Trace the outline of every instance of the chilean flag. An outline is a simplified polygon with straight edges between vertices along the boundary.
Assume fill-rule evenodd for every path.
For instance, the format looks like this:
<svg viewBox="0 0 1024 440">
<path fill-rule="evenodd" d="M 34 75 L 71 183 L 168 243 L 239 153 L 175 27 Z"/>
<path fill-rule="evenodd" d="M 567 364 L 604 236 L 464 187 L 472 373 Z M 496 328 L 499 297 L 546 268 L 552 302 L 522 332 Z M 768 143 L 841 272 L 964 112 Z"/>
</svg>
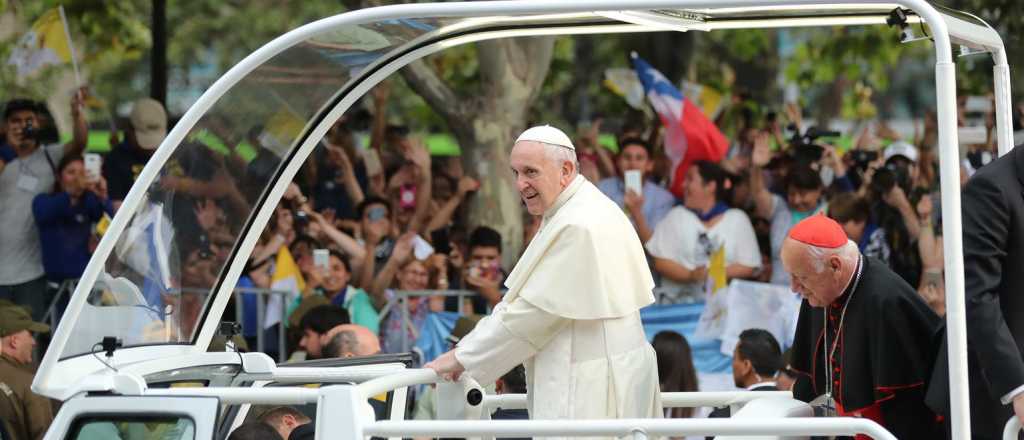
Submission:
<svg viewBox="0 0 1024 440">
<path fill-rule="evenodd" d="M 633 52 L 631 58 L 635 70 L 642 84 L 647 98 L 658 115 L 666 131 L 664 142 L 666 154 L 671 161 L 673 171 L 670 181 L 670 191 L 678 198 L 683 199 L 683 184 L 686 171 L 694 161 L 703 160 L 718 162 L 724 158 L 728 149 L 728 141 L 714 123 L 703 114 L 701 110 L 688 99 L 662 74 Z"/>
</svg>

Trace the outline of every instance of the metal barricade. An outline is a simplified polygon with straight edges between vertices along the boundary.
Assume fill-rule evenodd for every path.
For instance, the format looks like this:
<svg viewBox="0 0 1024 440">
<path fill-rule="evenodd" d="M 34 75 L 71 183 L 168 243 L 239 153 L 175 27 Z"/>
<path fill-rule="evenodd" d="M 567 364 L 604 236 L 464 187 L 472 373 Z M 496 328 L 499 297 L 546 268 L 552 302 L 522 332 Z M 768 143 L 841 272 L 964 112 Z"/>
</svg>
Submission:
<svg viewBox="0 0 1024 440">
<path fill-rule="evenodd" d="M 409 297 L 429 297 L 434 296 L 455 297 L 459 297 L 457 311 L 460 315 L 464 315 L 464 304 L 467 297 L 473 296 L 479 293 L 469 290 L 410 290 L 408 291 L 395 291 L 395 298 L 387 303 L 379 312 L 382 319 L 390 312 L 392 307 L 400 307 L 402 323 L 401 346 L 403 352 L 409 351 L 411 347 L 409 336 L 410 331 L 417 337 L 419 330 L 413 324 L 409 313 L 408 302 Z"/>
<path fill-rule="evenodd" d="M 74 291 L 79 280 L 77 279 L 67 279 L 59 284 L 48 281 L 48 288 L 56 289 L 56 293 L 47 308 L 41 322 L 48 322 L 52 330 L 55 330 L 59 321 L 58 308 L 61 301 L 65 295 L 69 297 Z"/>
<path fill-rule="evenodd" d="M 244 325 L 244 312 L 242 294 L 258 294 L 257 301 L 256 332 L 257 344 L 256 351 L 265 352 L 266 345 L 264 332 L 265 326 L 267 301 L 271 295 L 281 295 L 280 326 L 278 333 L 278 362 L 284 362 L 286 353 L 286 339 L 285 324 L 287 320 L 288 297 L 298 296 L 298 292 L 261 288 L 237 287 L 232 291 L 235 301 L 236 319 L 238 323 Z M 182 292 L 206 294 L 210 293 L 209 289 L 195 288 L 184 288 L 180 289 L 172 289 L 171 292 Z"/>
<path fill-rule="evenodd" d="M 256 351 L 265 353 L 265 331 L 266 305 L 270 295 L 281 295 L 281 306 L 280 327 L 278 333 L 278 350 L 277 359 L 279 363 L 286 361 L 286 339 L 285 324 L 287 320 L 287 298 L 295 293 L 290 291 L 243 287 L 236 287 L 233 291 L 236 310 L 236 318 L 243 326 L 244 308 L 242 294 L 257 294 L 257 298 L 256 337 Z"/>
</svg>

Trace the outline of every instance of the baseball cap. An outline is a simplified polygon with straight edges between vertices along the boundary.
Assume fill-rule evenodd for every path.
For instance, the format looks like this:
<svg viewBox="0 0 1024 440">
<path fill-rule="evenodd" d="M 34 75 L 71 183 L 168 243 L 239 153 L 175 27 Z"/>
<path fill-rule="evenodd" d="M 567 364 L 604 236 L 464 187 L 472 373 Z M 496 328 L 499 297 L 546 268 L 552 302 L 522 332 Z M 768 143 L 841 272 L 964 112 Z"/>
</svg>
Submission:
<svg viewBox="0 0 1024 440">
<path fill-rule="evenodd" d="M 917 162 L 918 158 L 918 152 L 916 148 L 907 142 L 901 141 L 895 141 L 888 146 L 884 151 L 884 160 L 887 161 L 893 157 L 898 156 L 904 157 L 912 162 Z"/>
<path fill-rule="evenodd" d="M 33 321 L 29 313 L 25 308 L 14 305 L 0 306 L 0 337 L 5 337 L 24 330 L 28 330 L 31 332 L 50 332 L 50 326 L 45 324 Z"/>
<path fill-rule="evenodd" d="M 308 312 L 314 308 L 323 305 L 328 305 L 332 302 L 322 295 L 317 294 L 304 297 L 294 311 L 289 315 L 288 322 L 289 328 L 300 328 L 303 316 Z"/>
<path fill-rule="evenodd" d="M 447 339 L 451 344 L 456 344 L 473 330 L 481 318 L 479 315 L 466 315 L 458 318 L 451 333 Z"/>
<path fill-rule="evenodd" d="M 143 98 L 135 101 L 130 115 L 130 119 L 138 145 L 144 149 L 151 150 L 157 147 L 167 134 L 167 115 L 162 105 L 157 101 L 150 98 Z"/>
</svg>

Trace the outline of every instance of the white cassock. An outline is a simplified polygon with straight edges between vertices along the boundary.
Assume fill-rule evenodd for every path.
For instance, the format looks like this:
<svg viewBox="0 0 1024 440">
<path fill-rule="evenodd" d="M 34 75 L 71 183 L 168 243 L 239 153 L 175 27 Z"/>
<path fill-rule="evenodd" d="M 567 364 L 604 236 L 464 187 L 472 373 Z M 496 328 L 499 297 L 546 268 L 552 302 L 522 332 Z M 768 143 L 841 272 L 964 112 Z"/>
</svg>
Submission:
<svg viewBox="0 0 1024 440">
<path fill-rule="evenodd" d="M 653 302 L 653 283 L 639 238 L 622 210 L 583 177 L 577 177 L 559 196 L 554 204 L 544 215 L 542 226 L 507 279 L 507 293 L 491 315 L 481 320 L 472 332 L 461 340 L 455 350 L 455 356 L 472 378 L 483 384 L 491 383 L 519 363 L 526 365 L 530 419 L 661 418 L 662 410 L 655 352 L 646 339 L 640 320 L 639 309 Z"/>
</svg>

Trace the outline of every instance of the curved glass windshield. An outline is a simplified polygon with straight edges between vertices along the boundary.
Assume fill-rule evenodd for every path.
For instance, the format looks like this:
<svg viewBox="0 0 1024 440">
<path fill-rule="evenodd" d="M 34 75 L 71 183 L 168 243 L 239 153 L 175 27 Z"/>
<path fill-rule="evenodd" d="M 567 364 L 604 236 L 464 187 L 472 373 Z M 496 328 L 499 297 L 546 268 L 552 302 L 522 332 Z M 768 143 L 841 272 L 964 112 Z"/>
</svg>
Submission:
<svg viewBox="0 0 1024 440">
<path fill-rule="evenodd" d="M 442 19 L 396 19 L 368 25 L 350 25 L 320 34 L 273 57 L 231 88 L 200 120 L 164 164 L 157 179 L 149 186 L 141 204 L 105 262 L 104 269 L 77 320 L 60 358 L 88 353 L 105 335 L 121 338 L 125 346 L 190 343 L 200 329 L 214 289 L 264 193 L 311 120 L 332 101 L 339 90 L 384 55 L 445 25 Z"/>
</svg>

